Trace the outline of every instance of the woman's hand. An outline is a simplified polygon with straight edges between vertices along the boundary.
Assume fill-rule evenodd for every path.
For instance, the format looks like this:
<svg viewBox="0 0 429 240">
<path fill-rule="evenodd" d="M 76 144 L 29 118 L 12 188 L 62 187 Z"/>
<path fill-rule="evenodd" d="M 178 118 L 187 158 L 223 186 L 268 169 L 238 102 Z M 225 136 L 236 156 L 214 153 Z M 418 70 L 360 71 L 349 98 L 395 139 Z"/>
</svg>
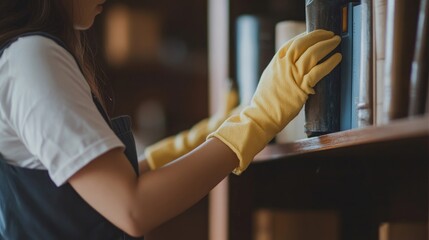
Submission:
<svg viewBox="0 0 429 240">
<path fill-rule="evenodd" d="M 245 170 L 256 154 L 264 148 L 266 144 L 298 114 L 310 94 L 314 93 L 313 87 L 325 76 L 336 67 L 341 60 L 341 53 L 336 53 L 320 64 L 319 62 L 339 45 L 340 37 L 336 36 L 331 32 L 323 30 L 317 30 L 310 33 L 304 33 L 289 41 L 278 51 L 262 74 L 259 84 L 249 106 L 243 109 L 241 113 L 233 116 L 226 120 L 220 128 L 209 136 L 218 138 L 232 149 L 240 160 L 240 166 L 233 171 L 238 174 Z"/>
</svg>

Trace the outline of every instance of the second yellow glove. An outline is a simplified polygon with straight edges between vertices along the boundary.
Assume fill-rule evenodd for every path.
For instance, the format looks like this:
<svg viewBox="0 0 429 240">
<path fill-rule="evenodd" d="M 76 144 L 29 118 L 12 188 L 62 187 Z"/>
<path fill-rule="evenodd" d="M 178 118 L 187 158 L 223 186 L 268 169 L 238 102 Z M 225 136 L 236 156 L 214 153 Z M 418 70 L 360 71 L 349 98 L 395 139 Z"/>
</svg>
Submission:
<svg viewBox="0 0 429 240">
<path fill-rule="evenodd" d="M 206 140 L 207 135 L 216 130 L 229 115 L 231 111 L 234 112 L 233 109 L 237 104 L 238 98 L 236 91 L 232 89 L 230 89 L 226 96 L 225 101 L 220 110 L 213 116 L 203 120 L 194 125 L 191 129 L 182 132 L 174 136 L 169 137 L 158 142 L 150 146 L 145 149 L 145 156 L 149 166 L 153 170 L 159 168 L 184 155 L 198 146 Z"/>
</svg>

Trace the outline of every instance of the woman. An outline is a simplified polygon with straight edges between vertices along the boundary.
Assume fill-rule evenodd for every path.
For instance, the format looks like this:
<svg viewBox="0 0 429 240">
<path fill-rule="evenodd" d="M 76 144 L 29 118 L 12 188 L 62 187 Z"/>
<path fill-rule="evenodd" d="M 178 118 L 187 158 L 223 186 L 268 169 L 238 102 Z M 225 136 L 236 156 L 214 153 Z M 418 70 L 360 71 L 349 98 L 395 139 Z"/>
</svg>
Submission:
<svg viewBox="0 0 429 240">
<path fill-rule="evenodd" d="M 197 148 L 165 167 L 139 174 L 136 155 L 129 127 L 129 118 L 109 119 L 104 110 L 94 73 L 80 37 L 81 31 L 90 28 L 95 18 L 102 10 L 103 0 L 1 0 L 0 5 L 0 143 L 0 235 L 2 239 L 117 239 L 128 236 L 139 237 L 185 210 L 201 199 L 218 183 L 232 171 L 238 175 L 245 170 L 255 155 L 299 112 L 316 83 L 340 62 L 342 56 L 337 53 L 321 63 L 317 63 L 339 45 L 340 39 L 332 33 L 321 30 L 301 35 L 285 44 L 274 57 L 261 76 L 260 83 L 251 103 L 238 114 L 233 114 Z M 141 161 L 141 169 L 147 161 Z"/>
</svg>

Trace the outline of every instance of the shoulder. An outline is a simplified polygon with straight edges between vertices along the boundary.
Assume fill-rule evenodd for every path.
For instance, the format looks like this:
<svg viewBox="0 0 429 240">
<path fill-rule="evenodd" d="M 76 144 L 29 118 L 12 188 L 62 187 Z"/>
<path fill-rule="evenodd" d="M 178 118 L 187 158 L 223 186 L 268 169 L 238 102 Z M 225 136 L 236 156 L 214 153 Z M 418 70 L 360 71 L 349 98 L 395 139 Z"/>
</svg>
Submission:
<svg viewBox="0 0 429 240">
<path fill-rule="evenodd" d="M 46 37 L 40 36 L 29 36 L 20 38 L 12 44 L 5 50 L 0 62 L 0 90 L 1 98 L 0 106 L 10 117 L 13 109 L 20 112 L 27 112 L 31 111 L 35 104 L 43 104 L 46 109 L 42 111 L 48 111 L 56 107 L 51 104 L 55 104 L 59 107 L 80 104 L 84 101 L 89 105 L 92 101 L 90 88 L 85 79 L 72 55 L 65 49 L 54 41 Z M 21 116 L 21 121 L 26 116 Z"/>
<path fill-rule="evenodd" d="M 35 85 L 48 90 L 53 87 L 65 87 L 70 84 L 78 84 L 87 92 L 89 89 L 82 73 L 74 57 L 63 47 L 53 40 L 47 37 L 38 35 L 33 35 L 20 38 L 9 46 L 4 52 L 5 61 L 8 63 L 8 74 L 18 86 L 21 83 L 31 87 Z"/>
<path fill-rule="evenodd" d="M 56 42 L 52 39 L 44 36 L 38 35 L 31 35 L 29 36 L 25 36 L 19 38 L 8 47 L 5 51 L 9 57 L 11 56 L 16 57 L 25 56 L 29 56 L 33 55 L 41 57 L 53 51 L 60 52 L 70 56 L 70 53 Z"/>
<path fill-rule="evenodd" d="M 52 71 L 68 69 L 74 72 L 81 72 L 73 56 L 62 46 L 53 40 L 47 37 L 38 35 L 32 35 L 30 36 L 21 37 L 10 45 L 4 52 L 4 56 L 9 63 L 12 71 L 10 73 L 15 72 L 12 70 L 28 70 L 30 74 L 32 72 L 40 74 L 40 69 L 48 72 Z"/>
</svg>

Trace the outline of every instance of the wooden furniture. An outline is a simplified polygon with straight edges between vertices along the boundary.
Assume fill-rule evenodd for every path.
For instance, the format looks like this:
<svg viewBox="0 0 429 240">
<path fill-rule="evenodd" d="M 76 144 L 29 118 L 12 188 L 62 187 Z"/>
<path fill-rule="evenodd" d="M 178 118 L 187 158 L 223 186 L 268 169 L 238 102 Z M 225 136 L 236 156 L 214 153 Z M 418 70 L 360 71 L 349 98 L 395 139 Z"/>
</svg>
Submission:
<svg viewBox="0 0 429 240">
<path fill-rule="evenodd" d="M 270 145 L 257 156 L 254 163 L 239 177 L 233 176 L 229 177 L 229 239 L 238 239 L 243 240 L 252 239 L 252 214 L 257 208 L 291 210 L 334 210 L 339 212 L 341 222 L 340 239 L 378 239 L 378 227 L 383 222 L 428 222 L 428 174 L 429 146 L 429 115 L 417 118 L 402 120 L 383 126 L 340 132 L 286 144 Z"/>
</svg>

